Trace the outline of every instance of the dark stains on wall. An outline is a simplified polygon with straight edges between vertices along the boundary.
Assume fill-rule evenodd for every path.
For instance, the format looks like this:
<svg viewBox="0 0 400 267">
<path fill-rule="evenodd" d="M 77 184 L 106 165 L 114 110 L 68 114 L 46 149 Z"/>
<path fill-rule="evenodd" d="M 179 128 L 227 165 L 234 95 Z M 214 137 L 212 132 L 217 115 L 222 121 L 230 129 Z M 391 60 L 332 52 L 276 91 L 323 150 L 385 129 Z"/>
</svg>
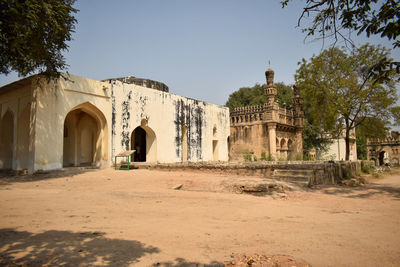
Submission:
<svg viewBox="0 0 400 267">
<path fill-rule="evenodd" d="M 182 142 L 183 138 L 182 133 L 182 128 L 185 124 L 187 128 L 187 137 L 188 143 L 187 147 L 188 151 L 188 155 L 187 159 L 190 161 L 193 154 L 198 160 L 202 160 L 202 134 L 204 123 L 204 109 L 200 106 L 198 101 L 190 101 L 194 103 L 190 104 L 182 99 L 174 102 L 176 112 L 175 119 L 175 137 L 176 155 L 178 158 L 182 158 Z"/>
<path fill-rule="evenodd" d="M 202 137 L 203 117 L 203 109 L 198 106 L 196 106 L 194 110 L 195 111 L 193 115 L 194 119 L 195 127 L 196 125 L 196 130 L 195 139 L 192 139 L 193 142 L 194 140 L 196 141 L 191 144 L 195 145 L 196 149 L 197 159 L 201 160 L 202 158 Z"/>
<path fill-rule="evenodd" d="M 111 140 L 112 154 L 112 158 L 115 154 L 115 146 L 114 141 L 115 143 L 115 139 L 116 131 L 115 133 L 116 121 L 116 113 L 115 100 L 114 87 L 113 89 L 114 82 L 110 81 L 111 91 L 111 99 L 112 107 L 111 130 Z"/>
<path fill-rule="evenodd" d="M 121 141 L 121 146 L 128 150 L 130 149 L 130 129 L 129 125 L 130 119 L 130 106 L 132 90 L 131 92 L 130 90 L 126 97 L 126 100 L 122 102 L 122 111 L 121 120 L 122 124 Z"/>
<path fill-rule="evenodd" d="M 149 121 L 149 117 L 145 112 L 145 107 L 148 101 L 148 97 L 146 96 L 142 96 L 140 95 L 138 99 L 138 100 L 135 101 L 135 103 L 138 107 L 139 105 L 140 115 L 140 120 L 145 119 L 148 121 Z"/>
</svg>

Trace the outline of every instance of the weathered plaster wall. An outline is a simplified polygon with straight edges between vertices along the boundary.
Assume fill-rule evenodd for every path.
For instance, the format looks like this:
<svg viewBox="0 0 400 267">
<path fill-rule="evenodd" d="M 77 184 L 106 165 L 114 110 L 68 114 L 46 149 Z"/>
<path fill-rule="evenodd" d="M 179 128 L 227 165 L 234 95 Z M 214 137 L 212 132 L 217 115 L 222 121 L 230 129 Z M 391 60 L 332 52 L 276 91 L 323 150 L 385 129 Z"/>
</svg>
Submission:
<svg viewBox="0 0 400 267">
<path fill-rule="evenodd" d="M 150 154 L 146 161 L 151 162 L 181 162 L 187 157 L 188 161 L 213 161 L 213 140 L 216 145 L 218 160 L 228 161 L 227 140 L 229 133 L 229 114 L 227 108 L 187 98 L 166 92 L 159 91 L 131 84 L 127 84 L 114 80 L 109 81 L 112 91 L 112 100 L 113 106 L 111 138 L 113 150 L 112 156 L 122 151 L 131 149 L 131 136 L 136 127 L 141 126 L 154 140 L 151 148 L 146 148 Z M 183 137 L 184 128 L 186 128 L 187 137 Z M 181 142 L 187 138 L 187 147 Z M 182 153 L 187 149 L 187 156 Z M 215 134 L 212 130 L 216 128 Z"/>
<path fill-rule="evenodd" d="M 345 160 L 346 152 L 345 138 L 340 138 L 338 139 L 334 139 L 332 144 L 329 146 L 328 150 L 321 155 L 322 159 L 337 160 Z M 357 151 L 356 144 L 353 140 L 350 143 L 350 151 L 349 160 L 357 160 Z"/>
<path fill-rule="evenodd" d="M 138 125 L 143 128 L 147 135 L 146 162 L 166 162 L 228 160 L 227 141 L 229 134 L 229 114 L 227 108 L 136 85 L 113 81 L 102 82 L 76 76 L 70 75 L 65 79 L 48 82 L 36 75 L 1 88 L 0 93 L 0 132 L 0 168 L 26 169 L 30 172 L 61 168 L 65 166 L 93 165 L 100 166 L 111 166 L 114 154 L 132 148 L 132 133 Z"/>
<path fill-rule="evenodd" d="M 29 159 L 30 152 L 32 149 L 30 145 L 31 120 L 30 113 L 32 99 L 31 88 L 31 80 L 24 80 L 18 88 L 5 92 L 0 91 L 0 168 L 10 168 L 17 170 L 28 169 L 30 164 Z"/>
<path fill-rule="evenodd" d="M 242 161 L 245 153 L 252 151 L 257 158 L 260 158 L 263 151 L 268 155 L 268 130 L 267 125 L 260 122 L 255 122 L 245 125 L 239 125 L 235 127 L 230 127 L 230 155 L 232 161 Z"/>
<path fill-rule="evenodd" d="M 102 82 L 76 76 L 70 75 L 68 80 L 61 79 L 56 82 L 52 82 L 48 84 L 43 81 L 36 87 L 34 95 L 36 106 L 34 170 L 42 170 L 55 169 L 63 167 L 64 131 L 64 122 L 68 113 L 74 110 L 79 109 L 93 117 L 99 125 L 97 130 L 99 137 L 96 141 L 96 147 L 95 164 L 100 166 L 105 165 L 109 165 L 110 159 L 109 153 L 110 149 L 109 140 L 109 128 L 111 124 L 111 106 L 110 91 L 107 84 Z"/>
</svg>

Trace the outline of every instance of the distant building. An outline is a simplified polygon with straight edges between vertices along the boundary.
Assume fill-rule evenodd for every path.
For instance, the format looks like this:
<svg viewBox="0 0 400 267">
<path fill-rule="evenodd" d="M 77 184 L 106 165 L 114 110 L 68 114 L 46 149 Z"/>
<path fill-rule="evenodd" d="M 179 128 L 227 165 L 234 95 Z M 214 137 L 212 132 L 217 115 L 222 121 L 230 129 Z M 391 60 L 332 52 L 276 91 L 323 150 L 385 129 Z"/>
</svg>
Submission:
<svg viewBox="0 0 400 267">
<path fill-rule="evenodd" d="M 259 159 L 263 154 L 275 160 L 284 159 L 289 159 L 293 160 L 302 158 L 302 135 L 304 114 L 301 110 L 302 102 L 298 89 L 294 86 L 294 109 L 288 109 L 280 107 L 275 98 L 277 94 L 277 90 L 274 84 L 274 71 L 270 68 L 265 72 L 267 83 L 265 86 L 265 94 L 268 100 L 264 105 L 240 107 L 230 113 L 230 123 L 229 152 L 230 160 L 237 161 L 243 160 L 244 154 L 251 152 Z"/>
<path fill-rule="evenodd" d="M 228 161 L 229 112 L 228 108 L 172 94 L 166 85 L 159 82 L 131 77 L 111 79 L 101 81 L 70 75 L 65 79 L 51 80 L 48 84 L 44 78 L 35 75 L 4 86 L 0 88 L 0 169 L 26 170 L 30 171 L 58 169 L 64 166 L 110 166 L 115 155 L 126 150 L 136 150 L 135 160 L 145 162 L 157 162 L 166 163 L 179 162 Z"/>
<path fill-rule="evenodd" d="M 393 131 L 383 139 L 367 139 L 367 156 L 368 160 L 374 161 L 376 165 L 383 165 L 389 162 L 391 165 L 398 166 L 399 164 L 400 137 L 400 131 Z"/>
<path fill-rule="evenodd" d="M 324 160 L 345 160 L 346 158 L 346 144 L 344 135 L 343 133 L 342 137 L 335 139 L 331 139 L 331 143 L 328 148 L 326 152 L 317 153 L 317 159 L 319 160 L 323 159 Z M 357 150 L 356 141 L 355 130 L 353 129 L 350 133 L 350 149 L 349 160 L 357 160 Z"/>
</svg>

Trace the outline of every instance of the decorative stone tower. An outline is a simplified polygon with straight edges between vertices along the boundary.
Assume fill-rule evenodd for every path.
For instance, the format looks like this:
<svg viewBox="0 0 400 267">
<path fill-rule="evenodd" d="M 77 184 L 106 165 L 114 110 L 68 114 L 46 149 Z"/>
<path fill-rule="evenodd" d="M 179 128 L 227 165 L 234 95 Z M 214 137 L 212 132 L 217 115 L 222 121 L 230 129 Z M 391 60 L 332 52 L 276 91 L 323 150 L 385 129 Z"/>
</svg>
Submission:
<svg viewBox="0 0 400 267">
<path fill-rule="evenodd" d="M 304 112 L 300 109 L 302 108 L 303 100 L 301 96 L 300 97 L 300 92 L 299 88 L 295 85 L 293 87 L 294 99 L 293 97 L 294 113 L 294 124 L 296 127 L 296 132 L 295 130 L 297 140 L 302 140 L 302 133 L 304 126 Z M 297 149 L 296 147 L 297 151 L 303 151 L 302 142 L 298 142 L 296 143 Z"/>
<path fill-rule="evenodd" d="M 304 115 L 301 109 L 303 102 L 303 100 L 301 96 L 300 97 L 300 92 L 297 86 L 295 84 L 293 87 L 293 91 L 294 95 L 293 99 L 295 123 L 296 126 L 303 128 L 304 122 Z"/>
<path fill-rule="evenodd" d="M 264 88 L 264 92 L 267 98 L 267 102 L 263 105 L 239 107 L 230 112 L 231 131 L 229 144 L 230 144 L 229 152 L 231 160 L 236 161 L 243 160 L 243 155 L 247 153 L 253 153 L 258 158 L 266 158 L 278 160 L 289 160 L 300 159 L 302 156 L 302 134 L 304 114 L 301 110 L 302 100 L 300 93 L 297 87 L 293 86 L 294 94 L 294 108 L 289 109 L 284 106 L 280 107 L 275 100 L 277 93 L 277 88 L 274 84 L 274 71 L 269 67 L 265 73 L 267 83 Z"/>
<path fill-rule="evenodd" d="M 275 101 L 275 97 L 277 94 L 277 90 L 275 85 L 274 84 L 274 71 L 270 68 L 269 67 L 265 73 L 267 83 L 265 86 L 265 95 L 267 96 L 268 102 L 269 105 L 273 105 L 273 104 Z"/>
</svg>

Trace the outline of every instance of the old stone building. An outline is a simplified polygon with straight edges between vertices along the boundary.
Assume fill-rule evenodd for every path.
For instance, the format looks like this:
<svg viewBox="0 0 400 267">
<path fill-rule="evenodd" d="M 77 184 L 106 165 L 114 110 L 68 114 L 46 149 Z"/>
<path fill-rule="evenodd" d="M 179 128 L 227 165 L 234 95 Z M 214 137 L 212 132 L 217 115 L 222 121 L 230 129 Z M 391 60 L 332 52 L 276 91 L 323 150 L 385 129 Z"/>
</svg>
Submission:
<svg viewBox="0 0 400 267">
<path fill-rule="evenodd" d="M 62 168 L 64 166 L 80 166 L 85 165 L 108 166 L 112 164 L 114 156 L 120 152 L 133 149 L 137 150 L 135 161 L 170 163 L 175 162 L 228 161 L 229 112 L 228 108 L 187 98 L 170 93 L 168 87 L 163 83 L 131 77 L 98 81 L 68 74 L 68 79 L 62 78 L 48 82 L 39 76 L 35 75 L 4 86 L 0 88 L 0 168 L 19 170 L 26 169 L 30 172 Z"/>
<path fill-rule="evenodd" d="M 251 152 L 258 158 L 262 157 L 264 154 L 268 157 L 275 160 L 284 159 L 298 159 L 302 157 L 302 137 L 303 121 L 304 115 L 301 109 L 302 103 L 298 88 L 294 87 L 294 97 L 293 101 L 294 105 L 294 109 L 288 109 L 280 106 L 275 100 L 277 94 L 277 90 L 274 84 L 274 71 L 270 68 L 265 72 L 267 83 L 265 86 L 265 93 L 268 101 L 264 105 L 240 107 L 230 113 L 230 121 L 231 125 L 230 129 L 229 152 L 230 159 L 234 161 L 242 161 L 244 155 Z"/>
<path fill-rule="evenodd" d="M 400 131 L 393 131 L 387 135 L 385 139 L 367 139 L 367 159 L 375 162 L 375 165 L 383 165 L 386 163 L 390 163 L 391 165 L 398 166 L 399 164 L 400 137 Z"/>
<path fill-rule="evenodd" d="M 326 138 L 330 140 L 330 143 L 326 150 L 319 150 L 317 151 L 314 147 L 310 152 L 311 159 L 316 160 L 332 160 L 341 161 L 345 160 L 346 156 L 345 132 L 343 131 L 342 135 L 338 138 L 332 138 L 330 135 L 326 134 Z M 349 144 L 350 148 L 349 160 L 353 161 L 357 160 L 357 154 L 356 133 L 354 128 L 350 132 Z"/>
</svg>

